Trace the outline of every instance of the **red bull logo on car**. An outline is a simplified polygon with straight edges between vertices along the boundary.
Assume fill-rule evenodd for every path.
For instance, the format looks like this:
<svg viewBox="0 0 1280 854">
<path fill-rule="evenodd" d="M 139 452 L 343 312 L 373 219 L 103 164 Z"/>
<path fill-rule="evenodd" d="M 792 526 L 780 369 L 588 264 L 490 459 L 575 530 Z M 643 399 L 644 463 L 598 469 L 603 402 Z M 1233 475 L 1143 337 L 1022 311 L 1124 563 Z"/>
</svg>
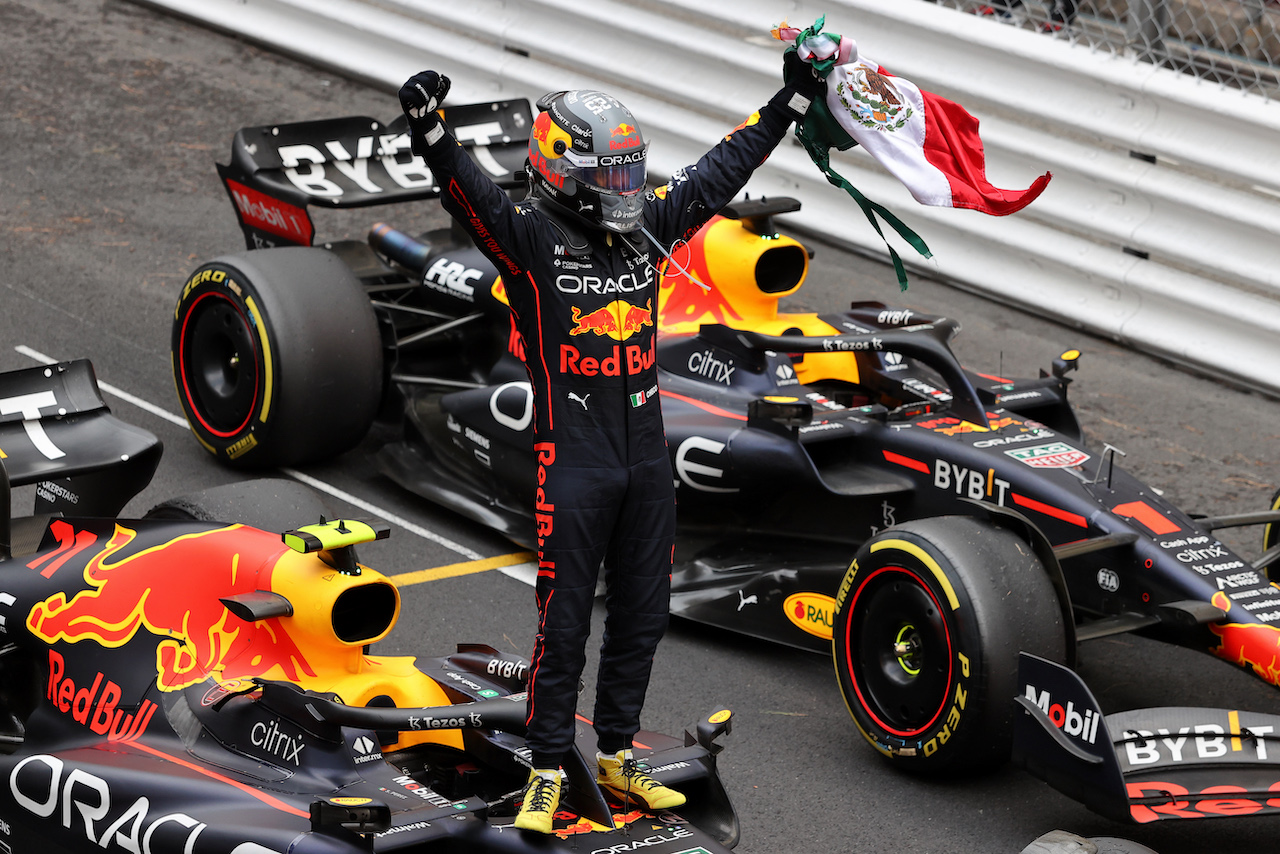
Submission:
<svg viewBox="0 0 1280 854">
<path fill-rule="evenodd" d="M 98 735 L 105 736 L 109 742 L 132 741 L 144 733 L 157 706 L 149 700 L 143 700 L 134 713 L 126 713 L 124 707 L 131 707 L 129 701 L 122 702 L 122 689 L 99 670 L 91 684 L 78 685 L 68 675 L 64 657 L 55 650 L 49 649 L 49 676 L 46 697 L 52 705 Z"/>
<path fill-rule="evenodd" d="M 82 573 L 88 588 L 68 597 L 62 591 L 33 606 L 25 623 L 34 636 L 48 643 L 91 641 L 112 649 L 126 645 L 141 631 L 160 637 L 156 650 L 157 686 L 164 691 L 178 691 L 234 664 L 236 677 L 266 676 L 270 670 L 290 680 L 316 675 L 299 648 L 276 617 L 249 624 L 232 615 L 219 598 L 268 588 L 277 555 L 285 551 L 277 536 L 239 525 L 191 534 L 120 557 L 133 544 L 138 532 L 117 524 L 110 540 L 88 556 Z M 272 556 L 263 563 L 260 555 Z"/>
<path fill-rule="evenodd" d="M 572 307 L 572 322 L 576 325 L 570 331 L 571 336 L 593 333 L 599 336 L 607 336 L 615 340 L 624 341 L 644 328 L 653 326 L 652 299 L 642 308 L 635 306 L 624 300 L 615 300 L 584 315 L 576 305 Z"/>
<path fill-rule="evenodd" d="M 1220 639 L 1220 645 L 1210 650 L 1215 655 L 1241 667 L 1250 667 L 1258 677 L 1274 685 L 1280 686 L 1280 626 L 1261 624 L 1239 623 L 1208 624 L 1209 630 Z M 1212 599 L 1212 604 L 1227 612 L 1231 607 L 1231 601 L 1223 592 L 1217 592 Z"/>
</svg>

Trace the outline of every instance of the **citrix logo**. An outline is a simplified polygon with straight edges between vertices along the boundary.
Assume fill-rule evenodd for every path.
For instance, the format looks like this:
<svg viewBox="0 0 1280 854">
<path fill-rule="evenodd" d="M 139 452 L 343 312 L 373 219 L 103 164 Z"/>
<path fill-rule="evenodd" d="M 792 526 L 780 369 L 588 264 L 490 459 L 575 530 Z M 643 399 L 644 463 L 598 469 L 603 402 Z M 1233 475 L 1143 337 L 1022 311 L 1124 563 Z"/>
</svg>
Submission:
<svg viewBox="0 0 1280 854">
<path fill-rule="evenodd" d="M 299 738 L 294 738 L 280 731 L 277 722 L 273 721 L 269 725 L 261 722 L 256 723 L 251 729 L 251 742 L 271 754 L 292 763 L 296 766 L 300 764 L 300 754 L 306 744 Z"/>
</svg>

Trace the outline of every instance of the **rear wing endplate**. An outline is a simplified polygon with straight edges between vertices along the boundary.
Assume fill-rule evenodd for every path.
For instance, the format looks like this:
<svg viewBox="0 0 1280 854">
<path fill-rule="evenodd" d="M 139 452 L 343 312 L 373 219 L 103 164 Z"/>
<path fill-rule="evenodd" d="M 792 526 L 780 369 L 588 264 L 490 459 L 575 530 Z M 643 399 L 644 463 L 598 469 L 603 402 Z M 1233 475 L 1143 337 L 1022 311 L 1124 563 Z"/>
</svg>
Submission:
<svg viewBox="0 0 1280 854">
<path fill-rule="evenodd" d="M 1058 790 L 1113 820 L 1137 823 L 1174 819 L 1280 814 L 1280 716 L 1211 708 L 1166 707 L 1134 710 L 1103 716 L 1097 701 L 1082 680 L 1071 669 L 1023 652 L 1019 664 L 1020 693 L 1014 731 L 1013 761 Z"/>
<path fill-rule="evenodd" d="M 162 444 L 153 434 L 114 418 L 101 396 L 91 363 L 85 359 L 0 373 L 0 457 L 8 483 L 17 486 L 36 484 L 35 513 L 86 516 L 113 516 L 151 480 L 162 453 Z M 6 499 L 3 512 L 7 523 L 9 505 Z"/>
<path fill-rule="evenodd" d="M 249 249 L 283 245 L 312 245 L 315 230 L 307 208 L 311 205 L 339 209 L 421 200 L 439 196 L 440 186 L 422 159 L 411 152 L 406 118 L 402 115 L 387 124 L 362 116 L 243 128 L 233 137 L 231 163 L 217 166 L 219 177 L 230 195 Z M 485 173 L 506 190 L 523 186 L 528 139 L 532 126 L 532 112 L 527 98 L 452 107 L 441 111 L 454 135 Z"/>
</svg>

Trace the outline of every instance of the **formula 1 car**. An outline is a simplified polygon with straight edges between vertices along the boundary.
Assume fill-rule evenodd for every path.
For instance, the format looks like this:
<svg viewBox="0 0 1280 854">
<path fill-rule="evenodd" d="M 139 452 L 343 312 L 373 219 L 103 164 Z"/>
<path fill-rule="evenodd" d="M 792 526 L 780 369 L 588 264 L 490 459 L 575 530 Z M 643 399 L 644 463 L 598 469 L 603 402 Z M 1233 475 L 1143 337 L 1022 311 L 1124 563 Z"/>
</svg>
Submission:
<svg viewBox="0 0 1280 854">
<path fill-rule="evenodd" d="M 153 474 L 161 452 L 156 437 L 114 419 L 102 402 L 88 361 L 76 361 L 0 375 L 0 449 L 0 729 L 0 851 L 65 853 L 99 851 L 162 854 L 355 854 L 359 852 L 487 852 L 621 850 L 726 852 L 737 840 L 738 820 L 716 773 L 717 738 L 730 729 L 732 713 L 719 709 L 678 738 L 641 731 L 635 754 L 653 776 L 687 794 L 686 810 L 654 816 L 599 789 L 582 751 L 595 751 L 591 728 L 581 725 L 566 770 L 566 795 L 550 836 L 530 838 L 512 826 L 529 766 L 524 732 L 526 661 L 481 644 L 462 644 L 454 654 L 424 661 L 373 654 L 368 647 L 389 635 L 402 606 L 396 585 L 358 562 L 355 546 L 388 534 L 386 526 L 314 515 L 320 500 L 291 481 L 257 480 L 166 501 L 140 519 L 112 518 Z M 10 484 L 36 486 L 36 515 L 10 519 Z M 229 505 L 267 529 L 207 520 Z M 275 518 L 294 518 L 289 531 L 274 530 Z"/>
<path fill-rule="evenodd" d="M 661 402 L 678 494 L 678 528 L 671 611 L 678 616 L 804 649 L 832 653 L 841 692 L 860 731 L 875 749 L 907 769 L 945 771 L 989 766 L 1010 756 L 1020 651 L 1070 665 L 1079 640 L 1139 631 L 1216 655 L 1280 683 L 1280 598 L 1265 572 L 1280 556 L 1280 525 L 1267 527 L 1263 557 L 1248 563 L 1212 535 L 1218 527 L 1280 521 L 1277 511 L 1230 518 L 1197 518 L 1178 510 L 1086 441 L 1066 394 L 1078 353 L 1069 351 L 1036 378 L 1016 379 L 964 369 L 947 346 L 959 325 L 944 318 L 870 302 L 827 314 L 781 313 L 778 300 L 797 292 L 808 270 L 808 250 L 774 228 L 773 216 L 799 208 L 793 199 L 736 201 L 664 262 L 653 311 L 631 304 L 617 282 L 583 282 L 567 270 L 562 286 L 619 294 L 607 312 L 580 314 L 577 332 L 614 338 L 616 358 L 590 364 L 563 350 L 560 371 L 620 371 L 630 357 L 626 341 L 636 324 L 657 323 Z M 233 139 L 231 164 L 218 167 L 251 250 L 203 263 L 189 278 L 176 307 L 172 346 L 176 387 L 195 436 L 220 462 L 245 467 L 293 464 L 336 454 L 364 440 L 375 421 L 392 435 L 374 454 L 375 464 L 394 482 L 528 546 L 536 537 L 530 388 L 499 273 L 468 240 L 448 228 L 413 237 L 379 222 L 366 239 L 315 245 L 307 206 L 350 207 L 433 197 L 441 191 L 398 127 L 360 118 L 243 129 Z M 518 187 L 530 119 L 527 102 L 452 107 L 445 116 L 477 161 L 508 187 Z"/>
</svg>

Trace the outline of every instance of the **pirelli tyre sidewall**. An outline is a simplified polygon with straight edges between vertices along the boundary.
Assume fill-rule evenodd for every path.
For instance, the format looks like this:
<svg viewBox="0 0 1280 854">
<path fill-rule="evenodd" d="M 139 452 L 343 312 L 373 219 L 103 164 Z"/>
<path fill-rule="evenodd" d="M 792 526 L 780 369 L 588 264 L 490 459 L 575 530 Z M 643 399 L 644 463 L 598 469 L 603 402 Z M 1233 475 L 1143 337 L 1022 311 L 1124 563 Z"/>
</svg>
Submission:
<svg viewBox="0 0 1280 854">
<path fill-rule="evenodd" d="M 240 469 L 297 464 L 333 456 L 355 446 L 369 430 L 381 395 L 381 345 L 373 309 L 358 280 L 334 254 L 311 246 L 257 250 L 221 257 L 200 266 L 183 286 L 174 314 L 171 352 L 176 390 L 192 431 L 202 446 L 222 462 Z"/>
<path fill-rule="evenodd" d="M 872 746 L 906 770 L 929 773 L 951 773 L 986 770 L 1007 761 L 1010 751 L 1020 649 L 1057 661 L 1065 660 L 1065 632 L 1054 586 L 1032 548 L 1012 532 L 980 520 L 963 517 L 940 517 L 895 526 L 871 538 L 858 552 L 837 593 L 833 637 L 833 657 L 840 688 L 855 723 Z"/>
</svg>

